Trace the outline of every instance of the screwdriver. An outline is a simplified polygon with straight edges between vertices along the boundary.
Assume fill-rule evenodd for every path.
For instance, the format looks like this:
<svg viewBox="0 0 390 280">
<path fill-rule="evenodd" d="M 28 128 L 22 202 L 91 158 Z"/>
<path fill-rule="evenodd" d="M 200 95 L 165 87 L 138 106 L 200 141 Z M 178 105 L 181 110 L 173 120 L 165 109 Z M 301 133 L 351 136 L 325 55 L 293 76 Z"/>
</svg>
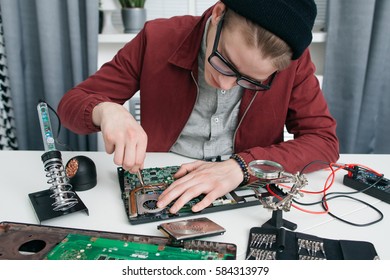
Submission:
<svg viewBox="0 0 390 280">
<path fill-rule="evenodd" d="M 142 175 L 140 168 L 137 172 L 137 176 L 139 181 L 140 181 L 141 186 L 143 190 L 144 193 L 145 191 L 145 186 Z"/>
</svg>

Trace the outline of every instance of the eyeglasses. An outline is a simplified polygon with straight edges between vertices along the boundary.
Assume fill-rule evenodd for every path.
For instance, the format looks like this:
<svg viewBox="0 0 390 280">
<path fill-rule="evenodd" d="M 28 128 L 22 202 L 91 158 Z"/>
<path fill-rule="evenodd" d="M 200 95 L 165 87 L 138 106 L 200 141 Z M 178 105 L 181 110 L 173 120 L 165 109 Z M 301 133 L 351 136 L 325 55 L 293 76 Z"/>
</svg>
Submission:
<svg viewBox="0 0 390 280">
<path fill-rule="evenodd" d="M 219 53 L 217 49 L 219 42 L 220 37 L 223 23 L 224 19 L 223 15 L 217 26 L 216 34 L 214 43 L 211 55 L 209 56 L 208 60 L 212 67 L 220 73 L 226 76 L 237 77 L 236 83 L 242 87 L 248 89 L 252 90 L 261 91 L 269 90 L 276 75 L 278 71 L 276 71 L 265 81 L 269 81 L 265 84 L 261 82 L 245 76 L 240 73 L 230 62 Z"/>
</svg>

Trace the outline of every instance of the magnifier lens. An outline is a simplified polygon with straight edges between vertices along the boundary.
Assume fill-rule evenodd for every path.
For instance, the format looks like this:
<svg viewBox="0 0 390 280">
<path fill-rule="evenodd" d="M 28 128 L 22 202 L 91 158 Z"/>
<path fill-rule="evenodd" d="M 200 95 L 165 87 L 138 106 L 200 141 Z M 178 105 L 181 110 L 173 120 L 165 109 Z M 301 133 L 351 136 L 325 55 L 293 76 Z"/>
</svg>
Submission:
<svg viewBox="0 0 390 280">
<path fill-rule="evenodd" d="M 280 173 L 284 171 L 283 167 L 278 163 L 272 161 L 264 160 L 256 160 L 249 163 L 248 167 L 250 174 L 260 179 L 267 179 L 267 180 L 279 178 L 280 177 Z"/>
</svg>

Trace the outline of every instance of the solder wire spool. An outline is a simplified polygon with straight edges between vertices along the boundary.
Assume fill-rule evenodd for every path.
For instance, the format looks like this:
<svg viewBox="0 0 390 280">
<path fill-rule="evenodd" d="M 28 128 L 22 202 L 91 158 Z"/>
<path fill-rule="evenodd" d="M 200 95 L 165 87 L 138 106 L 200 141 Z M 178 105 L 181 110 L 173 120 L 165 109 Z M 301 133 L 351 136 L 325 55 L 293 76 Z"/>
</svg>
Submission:
<svg viewBox="0 0 390 280">
<path fill-rule="evenodd" d="M 88 190 L 96 186 L 97 182 L 97 175 L 96 166 L 93 161 L 89 158 L 85 156 L 80 155 L 72 158 L 68 161 L 65 167 L 67 177 L 69 178 L 69 182 L 72 186 L 74 191 L 83 191 Z"/>
</svg>

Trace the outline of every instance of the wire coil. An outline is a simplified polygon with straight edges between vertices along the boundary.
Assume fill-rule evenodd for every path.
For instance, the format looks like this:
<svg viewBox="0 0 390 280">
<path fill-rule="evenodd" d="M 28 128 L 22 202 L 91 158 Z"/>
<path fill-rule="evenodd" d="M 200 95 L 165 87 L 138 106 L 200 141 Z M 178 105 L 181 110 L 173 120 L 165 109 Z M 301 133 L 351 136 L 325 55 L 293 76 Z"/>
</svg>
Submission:
<svg viewBox="0 0 390 280">
<path fill-rule="evenodd" d="M 44 169 L 46 173 L 47 181 L 50 186 L 52 193 L 51 197 L 55 200 L 52 205 L 54 211 L 65 211 L 75 206 L 78 202 L 75 192 L 72 191 L 72 187 L 66 174 L 64 166 L 62 160 L 60 151 L 52 151 L 46 153 L 42 156 L 42 160 L 44 164 Z"/>
</svg>

